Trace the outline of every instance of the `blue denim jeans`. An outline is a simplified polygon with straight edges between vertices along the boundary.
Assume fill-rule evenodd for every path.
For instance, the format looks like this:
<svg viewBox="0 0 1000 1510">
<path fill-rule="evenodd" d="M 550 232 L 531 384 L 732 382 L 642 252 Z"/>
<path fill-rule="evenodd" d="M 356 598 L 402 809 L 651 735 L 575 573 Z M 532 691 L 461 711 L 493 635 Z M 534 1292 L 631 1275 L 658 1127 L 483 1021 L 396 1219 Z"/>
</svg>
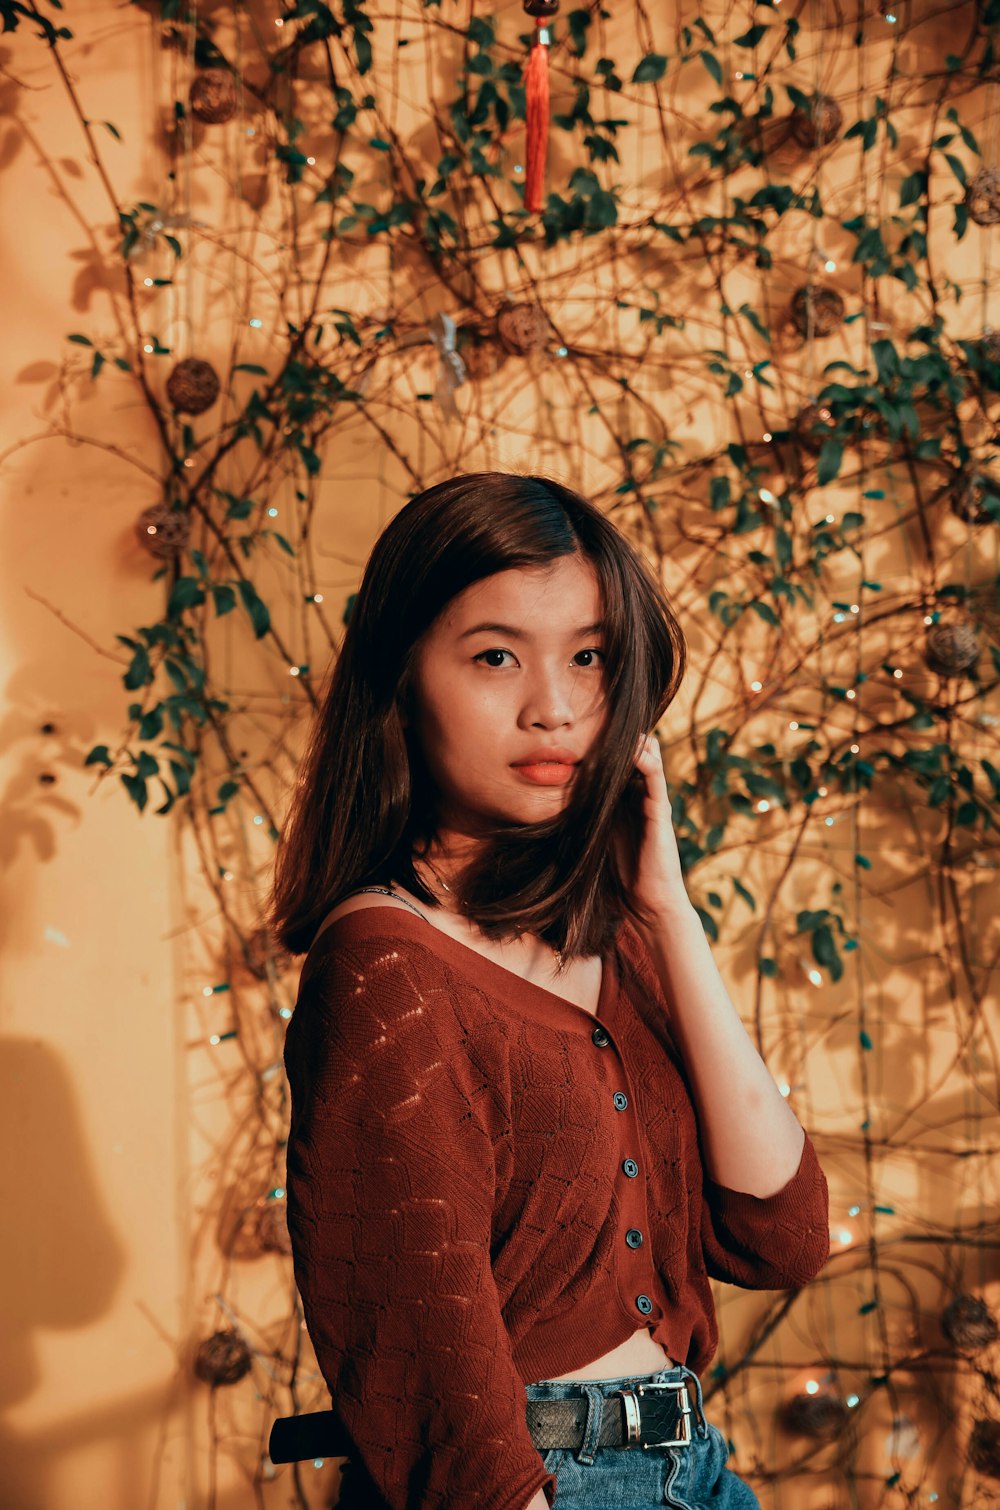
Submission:
<svg viewBox="0 0 1000 1510">
<path fill-rule="evenodd" d="M 668 1505 L 676 1510 L 762 1510 L 751 1487 L 725 1466 L 729 1447 L 722 1431 L 704 1420 L 700 1377 L 683 1364 L 652 1375 L 571 1383 L 543 1381 L 525 1386 L 528 1399 L 563 1399 L 582 1392 L 588 1397 L 587 1427 L 581 1448 L 555 1448 L 543 1453 L 544 1468 L 557 1477 L 555 1510 L 647 1510 Z M 637 1382 L 677 1382 L 686 1377 L 693 1408 L 691 1444 L 658 1448 L 595 1448 L 605 1399 L 623 1389 L 634 1388 Z"/>
</svg>

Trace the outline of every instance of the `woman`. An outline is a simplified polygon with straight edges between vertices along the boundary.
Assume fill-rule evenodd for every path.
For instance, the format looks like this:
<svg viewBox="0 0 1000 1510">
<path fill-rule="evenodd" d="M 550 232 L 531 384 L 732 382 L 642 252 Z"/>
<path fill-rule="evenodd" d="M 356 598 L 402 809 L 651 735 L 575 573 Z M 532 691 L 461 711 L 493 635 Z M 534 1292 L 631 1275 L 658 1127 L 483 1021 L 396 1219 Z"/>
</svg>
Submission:
<svg viewBox="0 0 1000 1510">
<path fill-rule="evenodd" d="M 741 1026 L 685 890 L 654 727 L 683 679 L 682 632 L 643 561 L 594 505 L 548 478 L 487 473 L 455 477 L 412 498 L 376 541 L 306 756 L 276 863 L 271 925 L 290 951 L 308 951 L 284 1054 L 293 1098 L 286 1188 L 296 1276 L 310 1337 L 351 1450 L 340 1503 L 403 1510 L 528 1510 L 660 1506 L 741 1510 L 759 1501 L 726 1465 L 727 1441 L 703 1416 L 700 1377 L 718 1343 L 709 1277 L 756 1289 L 805 1285 L 829 1255 L 827 1186 L 812 1146 Z"/>
</svg>

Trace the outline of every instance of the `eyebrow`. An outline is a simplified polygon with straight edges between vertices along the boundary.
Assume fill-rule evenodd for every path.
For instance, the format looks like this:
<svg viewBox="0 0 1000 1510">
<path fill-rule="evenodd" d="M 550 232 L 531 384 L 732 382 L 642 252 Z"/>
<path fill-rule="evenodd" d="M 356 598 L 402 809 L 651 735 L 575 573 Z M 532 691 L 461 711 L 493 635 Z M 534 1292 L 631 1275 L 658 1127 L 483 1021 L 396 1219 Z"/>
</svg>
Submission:
<svg viewBox="0 0 1000 1510">
<path fill-rule="evenodd" d="M 486 622 L 474 626 L 464 631 L 458 638 L 465 638 L 481 632 L 493 632 L 502 634 L 510 638 L 523 639 L 531 639 L 531 636 L 513 626 L 494 622 Z M 568 632 L 567 638 L 572 639 L 603 632 L 605 628 L 604 622 L 597 622 L 572 630 Z"/>
</svg>

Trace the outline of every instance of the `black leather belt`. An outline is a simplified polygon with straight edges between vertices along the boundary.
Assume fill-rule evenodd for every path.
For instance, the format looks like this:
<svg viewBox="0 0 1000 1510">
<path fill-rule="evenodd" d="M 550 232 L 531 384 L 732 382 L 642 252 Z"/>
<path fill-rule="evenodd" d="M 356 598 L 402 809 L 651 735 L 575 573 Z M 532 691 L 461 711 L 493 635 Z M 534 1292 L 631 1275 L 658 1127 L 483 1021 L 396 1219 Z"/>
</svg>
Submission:
<svg viewBox="0 0 1000 1510">
<path fill-rule="evenodd" d="M 600 1429 L 598 1447 L 655 1447 L 688 1445 L 691 1440 L 691 1408 L 687 1380 L 637 1384 L 635 1388 L 606 1397 Z M 349 1456 L 354 1447 L 334 1411 L 329 1410 L 276 1419 L 271 1429 L 268 1454 L 275 1464 L 329 1456 Z M 527 1421 L 534 1443 L 542 1452 L 555 1448 L 579 1448 L 583 1441 L 589 1403 L 583 1393 L 571 1398 L 526 1401 Z"/>
<path fill-rule="evenodd" d="M 688 1445 L 692 1439 L 691 1419 L 692 1409 L 686 1380 L 636 1384 L 635 1388 L 606 1397 L 596 1447 L 640 1447 L 645 1448 Z M 588 1408 L 587 1396 L 582 1394 L 570 1398 L 547 1400 L 532 1399 L 527 1402 L 527 1421 L 535 1445 L 541 1452 L 554 1448 L 578 1448 L 583 1444 Z"/>
</svg>

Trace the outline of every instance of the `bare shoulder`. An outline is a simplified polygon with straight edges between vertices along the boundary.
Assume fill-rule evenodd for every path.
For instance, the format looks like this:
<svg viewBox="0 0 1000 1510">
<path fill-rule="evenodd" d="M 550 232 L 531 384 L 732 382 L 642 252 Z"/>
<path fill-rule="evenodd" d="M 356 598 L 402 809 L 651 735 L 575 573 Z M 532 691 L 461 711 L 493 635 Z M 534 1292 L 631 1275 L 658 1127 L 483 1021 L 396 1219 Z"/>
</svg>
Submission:
<svg viewBox="0 0 1000 1510">
<path fill-rule="evenodd" d="M 324 919 L 313 938 L 313 943 L 333 923 L 340 918 L 365 908 L 380 907 L 406 911 L 411 911 L 406 903 L 395 897 L 379 893 L 362 892 L 353 894 L 341 900 Z"/>
</svg>

